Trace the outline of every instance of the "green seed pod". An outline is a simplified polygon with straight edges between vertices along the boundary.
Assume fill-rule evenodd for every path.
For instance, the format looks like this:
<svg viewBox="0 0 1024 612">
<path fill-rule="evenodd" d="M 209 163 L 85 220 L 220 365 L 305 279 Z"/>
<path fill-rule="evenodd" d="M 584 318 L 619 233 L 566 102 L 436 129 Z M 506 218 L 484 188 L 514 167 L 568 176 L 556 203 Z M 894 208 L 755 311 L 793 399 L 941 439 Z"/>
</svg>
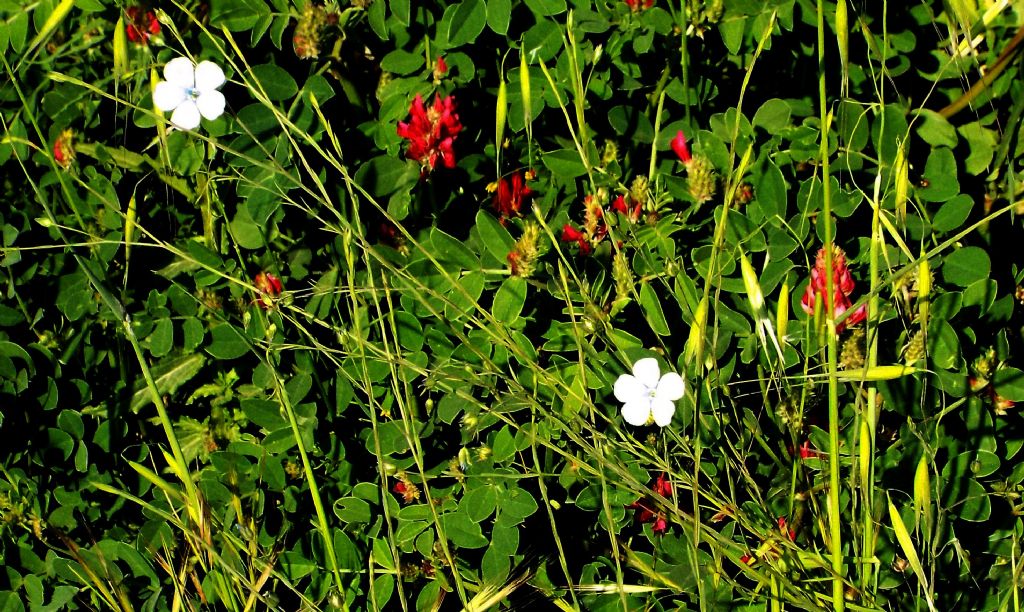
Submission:
<svg viewBox="0 0 1024 612">
<path fill-rule="evenodd" d="M 784 281 L 781 288 L 776 315 L 776 328 L 780 343 L 785 343 L 787 333 L 789 318 L 789 313 L 790 289 L 787 281 Z"/>
<path fill-rule="evenodd" d="M 506 127 L 508 107 L 507 100 L 507 87 L 504 75 L 500 75 L 500 81 L 497 95 L 496 108 L 495 131 L 495 139 L 496 149 L 500 152 L 504 136 L 504 132 Z"/>
<path fill-rule="evenodd" d="M 837 0 L 836 7 L 835 22 L 835 26 L 844 84 L 846 83 L 848 78 L 849 44 L 849 24 L 848 9 L 846 0 Z"/>
<path fill-rule="evenodd" d="M 930 303 L 930 296 L 932 279 L 929 260 L 926 258 L 920 262 L 918 269 L 918 279 L 917 283 L 918 289 L 918 316 L 922 329 L 927 329 Z"/>
<path fill-rule="evenodd" d="M 524 115 L 524 123 L 529 134 L 532 124 L 532 106 L 531 87 L 525 50 L 520 49 L 520 64 L 519 73 L 521 93 Z"/>
<path fill-rule="evenodd" d="M 684 359 L 689 362 L 696 357 L 699 347 L 703 347 L 707 320 L 708 300 L 703 297 L 697 308 L 684 351 Z"/>
<path fill-rule="evenodd" d="M 897 217 L 903 222 L 906 218 L 906 213 L 908 197 L 909 183 L 909 165 L 905 148 L 905 143 L 900 143 L 897 149 L 893 168 L 894 172 L 893 174 L 895 182 L 895 206 Z"/>
<path fill-rule="evenodd" d="M 930 533 L 931 529 L 931 491 L 929 467 L 925 456 L 922 456 L 916 468 L 914 482 L 914 498 L 915 510 L 919 520 L 922 520 L 926 533 Z"/>
<path fill-rule="evenodd" d="M 114 75 L 116 79 L 121 79 L 128 73 L 128 48 L 125 22 L 123 13 L 116 22 L 113 38 Z"/>
<path fill-rule="evenodd" d="M 859 443 L 859 476 L 861 485 L 865 490 L 869 490 L 868 481 L 870 476 L 871 454 L 871 442 L 870 429 L 867 420 L 863 418 L 860 420 Z"/>
</svg>

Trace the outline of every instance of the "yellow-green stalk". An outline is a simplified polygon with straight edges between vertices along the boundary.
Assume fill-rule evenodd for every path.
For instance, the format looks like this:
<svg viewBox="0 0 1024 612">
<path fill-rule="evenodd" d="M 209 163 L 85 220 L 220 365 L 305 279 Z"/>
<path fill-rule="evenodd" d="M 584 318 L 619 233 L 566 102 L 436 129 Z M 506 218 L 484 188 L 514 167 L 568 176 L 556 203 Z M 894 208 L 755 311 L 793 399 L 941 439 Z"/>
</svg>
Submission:
<svg viewBox="0 0 1024 612">
<path fill-rule="evenodd" d="M 840 449 L 837 366 L 838 360 L 838 349 L 834 313 L 826 311 L 827 335 L 828 408 L 829 420 L 829 482 L 827 502 L 828 534 L 826 540 L 830 554 L 832 574 L 832 607 L 837 612 L 844 612 L 846 605 L 840 504 Z M 831 119 L 826 93 L 824 0 L 817 0 L 817 35 L 819 78 L 819 106 L 821 125 L 820 146 L 823 198 L 822 214 L 825 228 L 825 269 L 830 271 L 826 276 L 826 295 L 834 296 L 833 261 L 833 241 L 831 215 L 830 164 L 828 142 Z"/>
</svg>

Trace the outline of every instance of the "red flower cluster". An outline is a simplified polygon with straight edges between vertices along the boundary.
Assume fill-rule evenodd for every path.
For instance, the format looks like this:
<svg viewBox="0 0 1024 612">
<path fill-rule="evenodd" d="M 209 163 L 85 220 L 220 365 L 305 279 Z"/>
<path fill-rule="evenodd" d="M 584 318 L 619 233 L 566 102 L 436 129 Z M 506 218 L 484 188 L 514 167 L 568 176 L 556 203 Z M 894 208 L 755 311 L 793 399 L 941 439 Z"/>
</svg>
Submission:
<svg viewBox="0 0 1024 612">
<path fill-rule="evenodd" d="M 639 500 L 626 507 L 629 509 L 638 509 L 637 520 L 642 523 L 646 523 L 653 522 L 652 531 L 657 534 L 663 533 L 667 532 L 668 524 L 663 514 L 652 509 L 648 504 L 646 500 Z M 660 474 L 650 489 L 655 493 L 665 498 L 670 498 L 672 494 L 672 485 L 664 474 Z"/>
<path fill-rule="evenodd" d="M 425 107 L 422 97 L 417 94 L 410 108 L 410 121 L 398 123 L 397 132 L 399 136 L 409 140 L 406 151 L 406 158 L 418 161 L 423 167 L 424 174 L 434 169 L 439 158 L 446 168 L 453 168 L 456 163 L 453 147 L 455 138 L 463 128 L 455 111 L 455 102 L 453 97 L 449 96 L 442 100 L 439 96 L 435 96 L 435 101 L 429 109 Z"/>
<path fill-rule="evenodd" d="M 631 222 L 635 223 L 639 220 L 642 210 L 642 203 L 633 200 L 631 196 L 625 195 L 619 195 L 613 202 L 611 206 L 612 210 L 619 213 L 628 218 Z"/>
<path fill-rule="evenodd" d="M 503 221 L 508 218 L 519 216 L 525 198 L 533 194 L 532 190 L 528 187 L 523 173 L 517 170 L 508 178 L 499 178 L 493 200 L 493 207 Z"/>
<path fill-rule="evenodd" d="M 581 230 L 570 224 L 565 224 L 562 230 L 561 241 L 566 242 L 577 242 L 581 255 L 589 255 L 593 249 L 608 233 L 608 229 L 603 219 L 604 213 L 601 203 L 604 197 L 591 194 L 584 199 L 585 214 Z M 611 208 L 616 211 L 625 210 L 628 215 L 629 210 L 623 198 L 621 209 L 617 199 Z"/>
<path fill-rule="evenodd" d="M 136 44 L 143 45 L 147 45 L 151 36 L 160 34 L 161 27 L 155 12 L 138 6 L 133 6 L 126 9 L 125 13 L 128 20 L 126 27 L 126 34 L 129 41 Z"/>
<path fill-rule="evenodd" d="M 624 0 L 624 1 L 634 13 L 640 10 L 649 9 L 653 6 L 655 0 Z"/>
<path fill-rule="evenodd" d="M 846 263 L 845 253 L 837 247 L 833 247 L 832 272 L 834 298 L 825 300 L 824 308 L 832 310 L 832 316 L 837 318 L 853 306 L 849 296 L 853 292 L 855 285 Z M 817 254 L 814 268 L 811 271 L 811 278 L 800 305 L 807 314 L 814 314 L 817 296 L 827 296 L 827 273 L 825 262 L 825 251 L 823 247 Z M 867 312 L 866 306 L 862 306 L 837 326 L 837 332 L 842 332 L 846 325 L 855 325 L 865 320 Z"/>
<path fill-rule="evenodd" d="M 280 296 L 283 290 L 283 283 L 278 277 L 271 273 L 262 271 L 255 276 L 253 283 L 260 293 L 256 301 L 260 308 L 265 309 L 269 308 L 272 303 L 271 299 Z"/>
</svg>

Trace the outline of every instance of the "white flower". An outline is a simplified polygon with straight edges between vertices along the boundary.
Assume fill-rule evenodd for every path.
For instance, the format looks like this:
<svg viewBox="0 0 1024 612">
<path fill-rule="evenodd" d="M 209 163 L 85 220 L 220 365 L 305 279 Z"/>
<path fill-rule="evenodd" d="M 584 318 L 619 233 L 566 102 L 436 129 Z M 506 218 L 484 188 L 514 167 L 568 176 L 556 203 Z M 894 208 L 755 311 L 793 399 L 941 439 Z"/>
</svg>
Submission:
<svg viewBox="0 0 1024 612">
<path fill-rule="evenodd" d="M 645 358 L 637 361 L 632 368 L 633 375 L 623 374 L 617 379 L 614 386 L 614 394 L 617 400 L 623 402 L 622 413 L 625 422 L 635 426 L 643 426 L 652 420 L 662 428 L 670 423 L 675 411 L 675 402 L 684 395 L 684 382 L 678 374 L 671 372 L 661 376 L 657 360 L 653 358 Z"/>
<path fill-rule="evenodd" d="M 181 129 L 191 130 L 200 126 L 200 116 L 213 120 L 223 114 L 226 102 L 222 93 L 216 90 L 227 81 L 223 70 L 213 62 L 203 61 L 195 66 L 188 57 L 178 57 L 167 63 L 164 69 L 164 80 L 157 84 L 153 93 L 153 101 L 155 106 L 164 112 L 173 111 L 170 120 L 173 125 Z"/>
</svg>

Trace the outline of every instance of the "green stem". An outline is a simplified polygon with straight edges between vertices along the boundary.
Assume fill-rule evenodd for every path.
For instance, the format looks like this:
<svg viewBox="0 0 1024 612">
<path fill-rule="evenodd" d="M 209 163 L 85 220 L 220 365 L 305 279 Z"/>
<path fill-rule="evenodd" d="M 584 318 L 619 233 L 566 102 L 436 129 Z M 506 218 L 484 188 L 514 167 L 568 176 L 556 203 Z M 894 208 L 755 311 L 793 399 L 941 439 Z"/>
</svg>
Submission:
<svg viewBox="0 0 1024 612">
<path fill-rule="evenodd" d="M 839 498 L 840 476 L 838 382 L 837 378 L 838 342 L 833 306 L 834 284 L 833 274 L 826 273 L 826 301 L 828 394 L 829 416 L 829 488 L 827 501 L 829 534 L 827 539 L 831 554 L 833 607 L 836 612 L 843 612 L 845 608 L 841 523 Z M 825 225 L 825 269 L 831 271 L 833 263 L 833 242 L 831 212 L 830 171 L 828 152 L 829 115 L 826 94 L 825 69 L 825 29 L 823 0 L 817 0 L 817 36 L 819 69 L 819 96 L 821 131 L 820 153 L 822 168 L 823 207 L 822 218 Z"/>
<path fill-rule="evenodd" d="M 309 486 L 310 494 L 317 516 L 318 528 L 321 533 L 336 587 L 340 592 L 344 610 L 348 610 L 347 601 L 342 584 L 340 572 L 326 516 L 316 480 L 301 434 L 293 408 L 282 381 L 271 364 L 267 363 L 275 373 L 275 384 L 277 394 L 287 416 L 303 466 L 305 478 Z"/>
</svg>

